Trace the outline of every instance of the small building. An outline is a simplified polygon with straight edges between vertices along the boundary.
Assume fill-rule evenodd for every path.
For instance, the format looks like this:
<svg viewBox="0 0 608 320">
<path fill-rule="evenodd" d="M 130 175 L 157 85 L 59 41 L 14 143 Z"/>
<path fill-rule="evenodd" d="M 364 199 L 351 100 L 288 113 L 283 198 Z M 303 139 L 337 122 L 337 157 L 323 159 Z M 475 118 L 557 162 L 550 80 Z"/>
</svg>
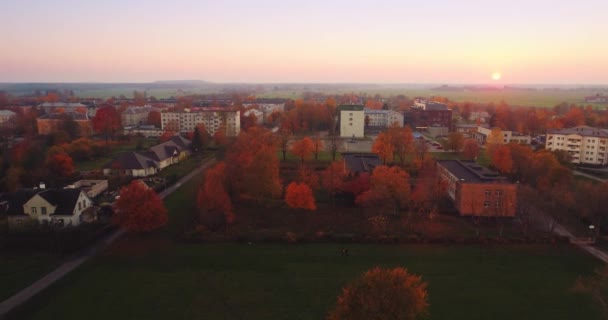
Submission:
<svg viewBox="0 0 608 320">
<path fill-rule="evenodd" d="M 437 163 L 437 170 L 439 179 L 445 184 L 447 194 L 454 204 L 461 216 L 482 216 L 505 217 L 514 217 L 516 213 L 517 201 L 517 193 L 518 185 L 514 183 L 509 182 L 505 177 L 501 176 L 496 172 L 481 166 L 473 161 L 445 160 L 439 160 Z"/>
<path fill-rule="evenodd" d="M 364 153 L 346 152 L 342 154 L 344 166 L 344 170 L 345 174 L 350 175 L 358 175 L 362 173 L 367 173 L 371 174 L 376 167 L 382 165 L 382 162 L 378 155 L 374 153 Z"/>
<path fill-rule="evenodd" d="M 93 207 L 93 202 L 86 194 L 83 190 L 77 189 L 25 189 L 9 194 L 5 194 L 0 197 L 0 202 L 8 218 L 9 228 L 15 228 L 25 224 L 29 221 L 35 221 L 41 224 L 51 225 L 59 227 L 70 226 L 78 226 L 82 221 L 81 217 L 83 213 Z"/>
<path fill-rule="evenodd" d="M 342 105 L 337 107 L 340 116 L 339 120 L 340 124 L 340 136 L 347 138 L 363 138 L 364 136 L 365 117 L 363 105 Z"/>
</svg>

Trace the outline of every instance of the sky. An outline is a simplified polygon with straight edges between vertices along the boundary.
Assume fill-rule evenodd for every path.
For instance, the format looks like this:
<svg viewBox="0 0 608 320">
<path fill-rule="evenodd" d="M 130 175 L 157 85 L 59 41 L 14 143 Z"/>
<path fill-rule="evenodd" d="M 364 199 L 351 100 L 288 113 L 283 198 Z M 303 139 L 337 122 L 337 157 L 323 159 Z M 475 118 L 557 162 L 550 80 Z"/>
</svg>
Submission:
<svg viewBox="0 0 608 320">
<path fill-rule="evenodd" d="M 439 83 L 608 84 L 608 24 L 606 20 L 608 0 L 553 1 L 539 0 L 400 0 L 323 0 L 290 1 L 286 0 L 226 0 L 218 1 L 196 0 L 105 0 L 101 1 L 63 0 L 0 0 L 0 82 L 139 82 L 194 79 L 218 82 L 244 82 L 267 83 L 290 82 Z M 501 73 L 500 80 L 491 80 L 492 73 Z"/>
</svg>

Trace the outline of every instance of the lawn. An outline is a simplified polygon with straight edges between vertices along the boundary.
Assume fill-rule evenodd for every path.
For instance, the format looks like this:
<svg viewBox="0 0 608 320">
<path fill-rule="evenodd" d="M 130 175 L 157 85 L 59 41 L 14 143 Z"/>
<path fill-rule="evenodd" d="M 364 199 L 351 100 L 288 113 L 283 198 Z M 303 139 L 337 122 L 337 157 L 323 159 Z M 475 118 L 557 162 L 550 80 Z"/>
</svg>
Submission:
<svg viewBox="0 0 608 320">
<path fill-rule="evenodd" d="M 339 256 L 341 246 L 332 244 L 302 245 L 223 244 L 175 245 L 152 241 L 149 247 L 138 245 L 118 245 L 73 274 L 14 315 L 14 319 L 81 319 L 85 314 L 88 319 L 321 319 L 333 305 L 341 287 L 365 270 L 377 265 L 389 267 L 402 266 L 422 276 L 429 286 L 432 319 L 600 319 L 587 298 L 571 292 L 570 288 L 578 275 L 590 273 L 600 263 L 568 246 L 508 246 L 488 247 L 466 246 L 400 246 L 348 245 L 350 257 Z"/>
<path fill-rule="evenodd" d="M 107 163 L 113 159 L 113 157 L 123 152 L 136 151 L 137 147 L 138 141 L 134 140 L 129 142 L 117 143 L 110 144 L 110 150 L 107 156 L 102 157 L 95 159 L 84 161 L 76 162 L 76 169 L 80 171 L 88 171 L 93 170 L 100 169 Z M 145 149 L 154 145 L 157 143 L 157 140 L 153 139 L 151 140 L 144 140 L 143 147 Z"/>
<path fill-rule="evenodd" d="M 0 253 L 0 301 L 8 298 L 15 293 L 31 284 L 55 268 L 61 261 L 61 257 L 55 255 L 43 254 L 18 254 Z"/>
</svg>

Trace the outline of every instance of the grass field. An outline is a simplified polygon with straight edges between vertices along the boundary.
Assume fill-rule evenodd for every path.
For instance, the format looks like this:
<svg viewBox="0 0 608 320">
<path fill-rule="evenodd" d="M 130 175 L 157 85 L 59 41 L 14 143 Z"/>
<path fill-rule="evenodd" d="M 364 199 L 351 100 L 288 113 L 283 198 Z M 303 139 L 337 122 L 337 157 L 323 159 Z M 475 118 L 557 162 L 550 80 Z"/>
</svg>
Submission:
<svg viewBox="0 0 608 320">
<path fill-rule="evenodd" d="M 110 144 L 110 151 L 107 156 L 101 157 L 96 159 L 85 161 L 76 162 L 76 169 L 80 171 L 86 171 L 100 169 L 107 163 L 112 160 L 114 156 L 124 152 L 135 151 L 137 150 L 137 141 L 129 141 L 129 142 Z M 150 140 L 145 140 L 143 145 L 144 149 L 148 148 L 158 143 L 156 139 L 152 139 Z"/>
<path fill-rule="evenodd" d="M 42 254 L 14 254 L 2 253 L 0 256 L 0 302 L 39 279 L 59 264 L 61 260 L 59 256 Z"/>
</svg>

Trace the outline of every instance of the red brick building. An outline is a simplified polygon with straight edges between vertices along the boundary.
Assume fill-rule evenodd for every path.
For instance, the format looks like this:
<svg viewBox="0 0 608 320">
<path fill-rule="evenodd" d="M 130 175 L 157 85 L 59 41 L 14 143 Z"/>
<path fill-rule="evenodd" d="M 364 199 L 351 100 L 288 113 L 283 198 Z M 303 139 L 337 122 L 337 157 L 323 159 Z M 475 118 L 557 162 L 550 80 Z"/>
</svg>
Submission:
<svg viewBox="0 0 608 320">
<path fill-rule="evenodd" d="M 61 130 L 67 115 L 70 117 L 79 125 L 79 135 L 85 137 L 91 135 L 93 132 L 92 122 L 91 121 L 86 114 L 74 113 L 67 113 L 63 114 L 48 114 L 41 116 L 37 118 L 37 126 L 38 134 L 45 135 L 51 134 L 58 130 Z"/>
<path fill-rule="evenodd" d="M 510 182 L 504 177 L 489 169 L 481 166 L 472 161 L 446 160 L 441 160 L 437 162 L 438 177 L 445 183 L 448 196 L 453 202 L 461 216 L 489 216 L 514 217 L 516 213 L 517 201 L 517 193 L 518 185 Z"/>
</svg>

